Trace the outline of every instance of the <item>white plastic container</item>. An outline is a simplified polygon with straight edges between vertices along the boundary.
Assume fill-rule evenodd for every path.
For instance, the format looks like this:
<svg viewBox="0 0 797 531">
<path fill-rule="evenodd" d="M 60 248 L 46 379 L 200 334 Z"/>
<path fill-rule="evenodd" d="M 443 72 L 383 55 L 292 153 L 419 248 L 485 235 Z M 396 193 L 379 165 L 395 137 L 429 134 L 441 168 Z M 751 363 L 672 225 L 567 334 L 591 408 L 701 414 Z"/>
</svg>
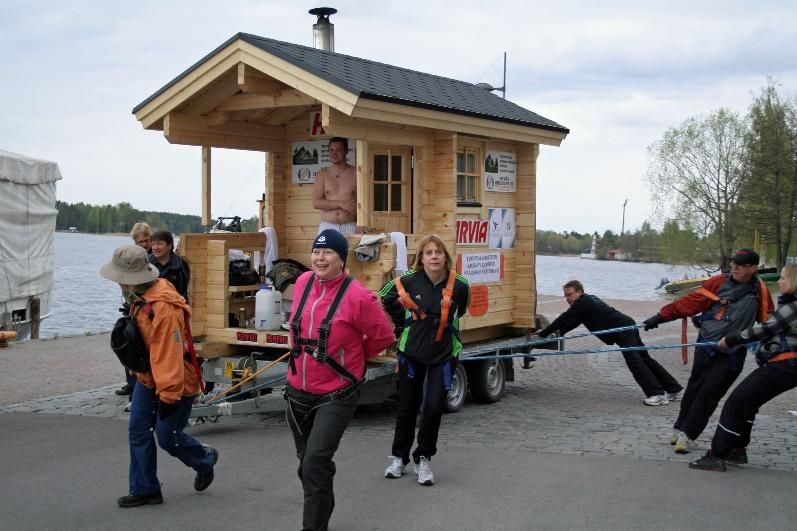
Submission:
<svg viewBox="0 0 797 531">
<path fill-rule="evenodd" d="M 279 330 L 282 324 L 282 296 L 281 292 L 274 290 L 272 286 L 268 285 L 264 285 L 257 293 L 255 299 L 255 329 L 271 331 Z"/>
</svg>

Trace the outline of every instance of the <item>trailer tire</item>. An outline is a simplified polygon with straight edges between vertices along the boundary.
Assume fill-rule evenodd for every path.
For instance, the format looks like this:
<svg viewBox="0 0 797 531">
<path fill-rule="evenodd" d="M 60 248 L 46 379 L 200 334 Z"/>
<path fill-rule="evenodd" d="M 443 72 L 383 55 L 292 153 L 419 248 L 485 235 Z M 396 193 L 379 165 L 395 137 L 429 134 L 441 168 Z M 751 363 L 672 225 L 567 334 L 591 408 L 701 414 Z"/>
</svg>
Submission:
<svg viewBox="0 0 797 531">
<path fill-rule="evenodd" d="M 458 363 L 452 376 L 451 388 L 446 397 L 443 410 L 447 413 L 454 413 L 460 410 L 464 404 L 466 398 L 468 386 L 467 379 L 467 373 L 462 364 Z"/>
<path fill-rule="evenodd" d="M 488 360 L 490 361 L 472 362 L 472 368 L 469 372 L 470 388 L 474 400 L 484 403 L 493 403 L 498 401 L 503 394 L 506 386 L 506 373 L 505 368 L 501 360 Z"/>
</svg>

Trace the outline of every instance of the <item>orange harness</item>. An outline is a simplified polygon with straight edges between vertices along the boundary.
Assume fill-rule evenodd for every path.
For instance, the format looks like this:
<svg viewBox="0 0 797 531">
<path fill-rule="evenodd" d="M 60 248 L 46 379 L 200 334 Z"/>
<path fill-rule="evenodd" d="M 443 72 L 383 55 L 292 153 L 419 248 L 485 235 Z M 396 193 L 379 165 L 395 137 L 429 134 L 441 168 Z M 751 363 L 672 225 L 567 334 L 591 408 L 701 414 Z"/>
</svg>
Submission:
<svg viewBox="0 0 797 531">
<path fill-rule="evenodd" d="M 724 316 L 730 301 L 726 299 L 721 299 L 717 294 L 706 289 L 707 288 L 699 287 L 696 292 L 715 302 L 720 302 L 720 307 L 714 315 L 714 320 L 721 320 Z M 760 300 L 759 309 L 758 322 L 765 322 L 770 312 L 768 297 L 761 296 L 765 293 L 766 285 L 762 279 L 758 278 Z M 681 340 L 682 344 L 688 343 L 688 328 L 687 319 L 685 316 L 682 321 Z M 686 345 L 681 348 L 681 356 L 684 366 L 688 361 L 688 351 Z"/>
<path fill-rule="evenodd" d="M 766 362 L 768 363 L 781 361 L 789 359 L 797 359 L 797 352 L 786 352 L 775 355 Z"/>
<path fill-rule="evenodd" d="M 435 339 L 435 341 L 441 341 L 448 320 L 455 282 L 456 272 L 451 270 L 448 275 L 446 285 L 442 292 L 443 296 L 441 304 L 441 316 Z M 427 313 L 420 308 L 407 292 L 403 286 L 401 281 L 401 277 L 396 277 L 395 282 L 398 294 L 405 307 L 410 311 L 413 321 L 427 318 Z"/>
</svg>

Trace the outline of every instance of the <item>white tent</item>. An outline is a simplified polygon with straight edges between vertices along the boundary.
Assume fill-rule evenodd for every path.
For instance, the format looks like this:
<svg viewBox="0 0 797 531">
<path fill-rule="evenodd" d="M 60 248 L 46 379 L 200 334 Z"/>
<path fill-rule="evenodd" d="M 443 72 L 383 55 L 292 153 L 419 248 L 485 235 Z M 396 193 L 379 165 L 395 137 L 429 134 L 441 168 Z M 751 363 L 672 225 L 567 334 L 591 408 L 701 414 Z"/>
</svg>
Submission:
<svg viewBox="0 0 797 531">
<path fill-rule="evenodd" d="M 32 158 L 0 150 L 0 313 L 25 310 L 31 297 L 42 296 L 41 318 L 50 314 L 49 293 L 53 286 L 54 249 L 53 245 L 57 211 L 55 207 L 56 197 L 56 181 L 63 179 L 56 163 Z M 25 320 L 30 319 L 26 310 Z"/>
</svg>

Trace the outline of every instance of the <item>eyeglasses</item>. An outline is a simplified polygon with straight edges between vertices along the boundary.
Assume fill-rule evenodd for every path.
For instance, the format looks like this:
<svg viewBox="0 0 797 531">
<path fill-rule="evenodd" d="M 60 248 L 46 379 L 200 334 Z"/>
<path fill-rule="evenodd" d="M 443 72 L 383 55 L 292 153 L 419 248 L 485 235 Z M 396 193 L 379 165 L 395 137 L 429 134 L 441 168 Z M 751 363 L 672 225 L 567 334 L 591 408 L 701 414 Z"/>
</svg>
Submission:
<svg viewBox="0 0 797 531">
<path fill-rule="evenodd" d="M 732 269 L 734 267 L 738 268 L 747 267 L 751 268 L 754 267 L 758 267 L 754 264 L 747 264 L 745 265 L 739 264 L 732 262 L 731 265 Z"/>
</svg>

